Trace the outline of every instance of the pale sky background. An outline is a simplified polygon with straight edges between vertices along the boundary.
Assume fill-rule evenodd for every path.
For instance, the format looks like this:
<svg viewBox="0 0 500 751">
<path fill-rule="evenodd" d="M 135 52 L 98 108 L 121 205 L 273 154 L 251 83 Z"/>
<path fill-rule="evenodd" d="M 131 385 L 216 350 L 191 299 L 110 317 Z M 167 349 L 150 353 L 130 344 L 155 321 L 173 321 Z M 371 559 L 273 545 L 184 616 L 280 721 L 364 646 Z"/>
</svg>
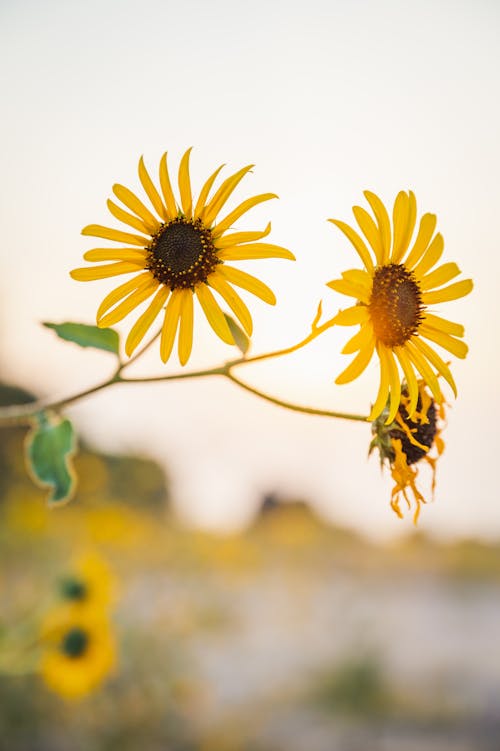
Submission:
<svg viewBox="0 0 500 751">
<path fill-rule="evenodd" d="M 275 309 L 244 293 L 254 318 L 253 354 L 288 345 L 306 334 L 320 298 L 331 315 L 348 300 L 324 286 L 343 269 L 359 266 L 356 253 L 326 217 L 352 222 L 351 205 L 364 202 L 362 190 L 370 188 L 391 204 L 399 189 L 415 190 L 420 213 L 434 211 L 445 240 L 445 261 L 455 261 L 476 282 L 473 295 L 435 310 L 444 317 L 465 323 L 470 352 L 467 360 L 452 363 L 460 394 L 449 414 L 445 454 L 439 464 L 436 502 L 422 510 L 420 529 L 437 536 L 476 535 L 498 539 L 500 531 L 500 495 L 498 491 L 499 402 L 498 298 L 499 136 L 500 5 L 497 1 L 395 2 L 326 2 L 130 1 L 42 2 L 0 1 L 0 74 L 2 81 L 2 115 L 0 119 L 0 204 L 2 235 L 2 272 L 0 285 L 1 375 L 43 395 L 64 395 L 106 377 L 112 366 L 110 356 L 62 343 L 38 322 L 72 320 L 93 323 L 99 301 L 122 279 L 82 284 L 69 279 L 86 249 L 97 245 L 79 232 L 88 223 L 114 224 L 105 207 L 114 181 L 138 190 L 137 161 L 142 153 L 153 174 L 165 149 L 175 170 L 186 147 L 193 146 L 192 173 L 195 190 L 219 163 L 227 163 L 226 175 L 249 162 L 257 165 L 235 193 L 235 202 L 260 192 L 277 192 L 281 199 L 254 209 L 237 227 L 260 228 L 272 219 L 271 241 L 293 249 L 298 262 L 275 260 L 240 264 L 273 287 L 279 302 Z M 178 509 L 186 519 L 209 528 L 236 528 L 248 521 L 265 492 L 309 500 L 327 517 L 380 538 L 412 530 L 411 514 L 401 523 L 388 508 L 391 479 L 380 474 L 377 458 L 366 460 L 370 426 L 292 414 L 268 405 L 222 381 L 115 388 L 69 410 L 81 434 L 106 451 L 138 451 L 153 455 L 168 468 Z M 355 384 L 337 387 L 332 380 L 351 359 L 338 353 L 354 329 L 336 329 L 298 356 L 241 371 L 239 375 L 279 396 L 315 406 L 366 413 L 378 390 L 378 368 L 375 362 Z M 215 365 L 235 352 L 218 340 L 198 313 L 192 367 Z M 175 372 L 179 367 L 174 357 L 165 369 L 155 347 L 138 373 Z M 116 328 L 127 333 L 134 315 Z"/>
</svg>

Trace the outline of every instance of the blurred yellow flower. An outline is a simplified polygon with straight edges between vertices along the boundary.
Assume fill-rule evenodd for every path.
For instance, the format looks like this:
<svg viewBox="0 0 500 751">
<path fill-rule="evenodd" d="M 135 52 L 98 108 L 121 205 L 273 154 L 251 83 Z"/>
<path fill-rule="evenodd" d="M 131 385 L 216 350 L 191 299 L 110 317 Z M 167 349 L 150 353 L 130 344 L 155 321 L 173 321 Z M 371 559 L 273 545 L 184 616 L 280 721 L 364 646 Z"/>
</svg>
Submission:
<svg viewBox="0 0 500 751">
<path fill-rule="evenodd" d="M 43 680 L 50 689 L 66 699 L 81 699 L 96 689 L 112 671 L 116 663 L 116 646 L 114 634 L 109 622 L 101 613 L 84 610 L 78 614 L 67 608 L 61 608 L 50 613 L 43 624 L 42 633 L 42 644 L 43 648 L 40 664 L 40 673 Z"/>
<path fill-rule="evenodd" d="M 219 296 L 235 315 L 248 335 L 252 334 L 252 318 L 246 305 L 235 291 L 234 286 L 243 288 L 271 305 L 276 303 L 274 294 L 262 281 L 225 262 L 267 258 L 282 258 L 294 260 L 293 254 L 285 248 L 260 241 L 270 233 L 270 223 L 264 231 L 228 232 L 236 221 L 251 208 L 276 196 L 270 193 L 261 194 L 245 200 L 215 225 L 215 220 L 236 187 L 254 165 L 248 165 L 226 179 L 209 199 L 211 189 L 222 167 L 217 168 L 204 184 L 195 204 L 193 199 L 189 168 L 190 148 L 181 159 L 178 176 L 180 202 L 176 201 L 172 188 L 165 153 L 160 162 L 159 177 L 161 193 L 157 190 L 141 158 L 139 162 L 139 179 L 155 214 L 129 189 L 117 183 L 112 187 L 115 195 L 128 211 L 109 199 L 107 204 L 112 216 L 141 234 L 136 234 L 98 225 L 89 225 L 82 230 L 82 234 L 118 242 L 122 248 L 94 248 L 84 253 L 84 259 L 91 262 L 112 262 L 94 267 L 80 268 L 72 271 L 70 276 L 79 281 L 97 280 L 124 274 L 134 274 L 133 278 L 118 287 L 105 297 L 97 312 L 97 322 L 100 327 L 111 327 L 152 296 L 152 300 L 130 330 L 125 347 L 128 356 L 132 354 L 164 307 L 160 348 L 160 356 L 165 363 L 169 359 L 178 328 L 178 354 L 182 366 L 188 361 L 191 352 L 193 335 L 193 299 L 195 295 L 212 329 L 225 343 L 234 344 L 234 339 L 214 292 Z"/>
<path fill-rule="evenodd" d="M 112 604 L 116 594 L 116 582 L 107 563 L 94 551 L 89 551 L 76 558 L 68 573 L 60 580 L 60 592 L 69 605 L 77 609 L 88 608 L 92 610 L 104 610 Z"/>
<path fill-rule="evenodd" d="M 337 377 L 336 384 L 351 382 L 364 371 L 376 350 L 380 363 L 380 387 L 369 418 L 373 420 L 381 414 L 390 392 L 390 407 L 387 417 L 388 424 L 394 420 L 400 404 L 401 386 L 398 361 L 406 379 L 410 398 L 408 407 L 410 417 L 417 411 L 418 390 L 416 370 L 429 387 L 437 403 L 441 403 L 443 398 L 434 368 L 449 384 L 456 396 L 456 386 L 448 366 L 436 351 L 424 340 L 428 340 L 463 359 L 469 350 L 462 340 L 464 329 L 462 325 L 444 319 L 430 312 L 429 306 L 463 297 L 472 291 L 472 281 L 467 279 L 442 287 L 461 273 L 457 265 L 449 262 L 432 269 L 441 257 L 444 247 L 442 234 L 435 234 L 436 216 L 429 213 L 423 215 L 416 236 L 411 244 L 417 213 L 415 196 L 411 191 L 398 193 L 394 203 L 392 228 L 387 210 L 378 196 L 366 190 L 365 195 L 373 211 L 376 220 L 362 207 L 354 206 L 353 213 L 368 243 L 350 226 L 341 221 L 330 219 L 348 238 L 358 253 L 365 267 L 344 272 L 341 279 L 330 281 L 329 287 L 356 300 L 356 304 L 340 312 L 332 321 L 338 325 L 360 325 L 360 329 L 344 347 L 343 354 L 357 353 L 350 365 Z M 369 250 L 370 245 L 375 257 L 375 262 Z"/>
<path fill-rule="evenodd" d="M 402 519 L 400 503 L 403 498 L 409 507 L 415 504 L 414 523 L 418 521 L 421 505 L 427 501 L 417 486 L 419 471 L 418 465 L 422 460 L 430 466 L 432 471 L 431 491 L 434 496 L 437 459 L 442 455 L 445 445 L 441 435 L 445 418 L 444 404 L 438 405 L 426 389 L 426 385 L 423 380 L 419 380 L 417 406 L 411 420 L 408 414 L 410 396 L 405 384 L 403 388 L 400 404 L 395 420 L 387 426 L 385 419 L 389 408 L 389 404 L 373 424 L 372 429 L 374 436 L 370 448 L 370 452 L 375 448 L 379 449 L 381 462 L 389 464 L 394 485 L 391 494 L 391 505 L 396 514 Z"/>
</svg>

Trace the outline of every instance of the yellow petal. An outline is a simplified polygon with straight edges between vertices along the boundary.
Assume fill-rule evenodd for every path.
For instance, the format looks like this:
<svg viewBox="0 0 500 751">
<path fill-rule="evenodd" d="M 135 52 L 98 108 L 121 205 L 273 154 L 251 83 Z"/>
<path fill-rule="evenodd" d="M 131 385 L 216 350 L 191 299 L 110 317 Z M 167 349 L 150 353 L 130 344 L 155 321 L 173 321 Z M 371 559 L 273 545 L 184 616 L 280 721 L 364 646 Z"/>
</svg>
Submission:
<svg viewBox="0 0 500 751">
<path fill-rule="evenodd" d="M 412 341 L 422 354 L 436 369 L 445 379 L 452 389 L 455 396 L 457 396 L 457 388 L 454 379 L 448 366 L 436 352 L 420 337 L 414 337 Z"/>
<path fill-rule="evenodd" d="M 168 218 L 168 214 L 159 193 L 156 188 L 145 166 L 143 157 L 141 156 L 138 167 L 139 178 L 143 187 L 155 210 L 164 222 Z"/>
<path fill-rule="evenodd" d="M 209 193 L 216 178 L 224 166 L 225 165 L 220 165 L 214 172 L 206 181 L 201 190 L 194 210 L 194 217 L 199 218 L 202 216 Z"/>
<path fill-rule="evenodd" d="M 172 189 L 167 166 L 167 153 L 164 153 L 160 161 L 159 174 L 161 188 L 166 206 L 169 220 L 174 219 L 178 214 L 178 209 Z"/>
<path fill-rule="evenodd" d="M 149 233 L 154 234 L 160 226 L 158 221 L 142 202 L 136 197 L 134 193 L 124 186 L 116 183 L 113 187 L 113 191 L 119 200 L 120 200 L 133 212 L 142 219 Z"/>
<path fill-rule="evenodd" d="M 179 321 L 181 300 L 181 290 L 176 289 L 171 294 L 166 308 L 160 343 L 160 355 L 163 362 L 167 362 L 171 354 Z"/>
<path fill-rule="evenodd" d="M 326 285 L 337 292 L 354 298 L 366 304 L 368 304 L 370 300 L 370 294 L 365 287 L 353 283 L 344 279 L 340 280 L 333 280 Z"/>
<path fill-rule="evenodd" d="M 114 305 L 126 296 L 135 290 L 143 287 L 148 284 L 151 277 L 150 271 L 137 275 L 132 279 L 112 290 L 102 301 L 97 311 L 96 318 L 98 320 Z"/>
<path fill-rule="evenodd" d="M 360 269 L 353 269 L 342 272 L 342 278 L 356 285 L 358 285 L 364 288 L 367 293 L 371 295 L 373 285 L 373 281 L 371 276 L 365 271 Z"/>
<path fill-rule="evenodd" d="M 245 213 L 258 204 L 278 197 L 277 195 L 270 193 L 261 194 L 248 199 L 242 203 L 226 216 L 224 220 L 215 226 L 213 233 L 214 238 L 220 237 L 225 231 L 231 227 L 233 223 L 239 219 Z"/>
<path fill-rule="evenodd" d="M 372 407 L 369 418 L 370 421 L 375 420 L 383 410 L 387 402 L 390 384 L 390 369 L 387 346 L 377 342 L 377 351 L 379 356 L 380 366 L 380 381 L 378 393 L 375 402 Z"/>
<path fill-rule="evenodd" d="M 87 225 L 81 232 L 82 235 L 98 237 L 136 246 L 147 247 L 151 239 L 109 228 L 99 225 Z"/>
<path fill-rule="evenodd" d="M 264 231 L 253 231 L 232 233 L 219 238 L 214 243 L 216 249 L 218 250 L 239 245 L 243 243 L 250 243 L 261 239 L 269 235 L 271 228 L 271 223 L 269 222 Z"/>
<path fill-rule="evenodd" d="M 221 185 L 203 212 L 201 217 L 207 226 L 211 226 L 220 211 L 230 196 L 244 176 L 252 169 L 254 165 L 247 165 L 234 174 L 227 178 Z"/>
<path fill-rule="evenodd" d="M 119 275 L 138 271 L 138 264 L 127 262 L 118 262 L 101 266 L 97 266 L 75 269 L 70 272 L 70 276 L 77 281 L 93 281 Z"/>
<path fill-rule="evenodd" d="M 150 297 L 157 288 L 159 284 L 157 280 L 151 277 L 147 284 L 133 292 L 127 297 L 109 313 L 97 320 L 97 325 L 101 328 L 105 328 L 112 326 L 120 321 L 145 300 Z"/>
<path fill-rule="evenodd" d="M 125 348 L 126 353 L 129 358 L 142 340 L 163 307 L 168 297 L 170 291 L 166 286 L 161 286 L 151 303 L 138 319 L 132 328 L 127 338 Z"/>
<path fill-rule="evenodd" d="M 377 220 L 382 250 L 382 256 L 379 261 L 380 265 L 386 264 L 389 258 L 391 246 L 391 228 L 389 216 L 383 203 L 377 195 L 369 191 L 364 191 L 364 194 L 370 205 L 374 213 Z"/>
<path fill-rule="evenodd" d="M 272 305 L 276 305 L 276 299 L 274 294 L 268 286 L 253 276 L 239 269 L 224 264 L 219 266 L 217 270 L 218 275 L 222 275 L 227 281 L 248 291 L 255 295 L 267 303 Z"/>
<path fill-rule="evenodd" d="M 436 226 L 437 219 L 436 215 L 427 213 L 422 216 L 420 223 L 419 228 L 415 242 L 410 252 L 405 261 L 405 266 L 411 270 L 418 262 L 426 250 L 430 242 Z"/>
<path fill-rule="evenodd" d="M 416 201 L 415 196 L 411 190 L 408 194 L 401 191 L 396 198 L 393 215 L 394 223 L 394 244 L 391 259 L 391 263 L 399 263 L 407 249 L 414 229 L 416 218 Z"/>
<path fill-rule="evenodd" d="M 211 274 L 208 280 L 209 285 L 221 295 L 238 319 L 249 337 L 252 335 L 253 325 L 250 313 L 246 305 L 236 292 L 217 271 Z"/>
<path fill-rule="evenodd" d="M 266 243 L 248 243 L 247 245 L 227 247 L 217 252 L 218 257 L 222 260 L 251 260 L 267 258 L 281 258 L 291 260 L 295 260 L 295 256 L 288 250 L 280 246 Z"/>
<path fill-rule="evenodd" d="M 148 229 L 143 221 L 137 217 L 123 210 L 108 198 L 107 203 L 108 211 L 120 221 L 145 234 L 149 234 Z"/>
<path fill-rule="evenodd" d="M 382 241 L 379 230 L 372 218 L 364 208 L 357 206 L 353 206 L 353 213 L 362 231 L 375 254 L 378 264 L 382 265 L 384 255 Z"/>
<path fill-rule="evenodd" d="M 373 334 L 369 339 L 364 347 L 360 351 L 357 356 L 353 359 L 347 368 L 336 378 L 335 383 L 340 385 L 350 382 L 359 376 L 366 368 L 372 357 L 375 345 L 375 340 Z"/>
<path fill-rule="evenodd" d="M 429 313 L 425 310 L 423 322 L 424 323 L 432 328 L 457 337 L 463 337 L 465 332 L 464 328 L 461 324 L 455 323 Z"/>
<path fill-rule="evenodd" d="M 373 334 L 372 326 L 363 326 L 346 344 L 341 350 L 342 354 L 352 354 L 360 350 L 367 342 Z"/>
<path fill-rule="evenodd" d="M 94 248 L 85 252 L 83 258 L 88 261 L 94 262 L 111 261 L 125 261 L 133 263 L 143 267 L 147 256 L 147 251 L 138 249 L 126 248 Z"/>
<path fill-rule="evenodd" d="M 388 370 L 390 386 L 390 404 L 389 413 L 386 422 L 387 425 L 391 424 L 394 420 L 398 411 L 401 401 L 401 382 L 399 373 L 393 353 L 389 348 L 386 352 L 388 366 Z"/>
<path fill-rule="evenodd" d="M 367 307 L 364 305 L 357 305 L 338 312 L 333 321 L 335 325 L 348 326 L 361 324 L 368 320 L 369 315 Z"/>
<path fill-rule="evenodd" d="M 186 151 L 181 160 L 179 168 L 178 182 L 181 200 L 181 204 L 183 212 L 186 218 L 190 219 L 192 215 L 192 197 L 189 170 L 189 160 L 192 147 Z"/>
<path fill-rule="evenodd" d="M 408 408 L 408 416 L 411 420 L 417 407 L 419 394 L 418 384 L 413 365 L 407 355 L 403 346 L 401 347 L 395 347 L 394 352 L 398 359 L 404 373 L 408 389 L 408 393 L 410 398 L 410 402 Z"/>
<path fill-rule="evenodd" d="M 193 328 L 194 324 L 193 313 L 193 292 L 189 289 L 181 290 L 180 323 L 178 345 L 178 352 L 180 364 L 184 366 L 189 359 L 191 353 L 193 341 Z"/>
<path fill-rule="evenodd" d="M 361 237 L 357 234 L 355 230 L 345 223 L 339 220 L 331 219 L 327 220 L 338 227 L 346 236 L 352 244 L 358 253 L 358 254 L 366 269 L 371 273 L 374 269 L 374 265 L 369 251 Z"/>
<path fill-rule="evenodd" d="M 414 268 L 413 271 L 418 280 L 421 280 L 426 273 L 439 261 L 444 249 L 444 241 L 442 236 L 439 232 L 434 238 L 420 261 Z"/>
<path fill-rule="evenodd" d="M 424 324 L 421 324 L 419 328 L 419 334 L 432 341 L 438 344 L 459 358 L 464 359 L 468 352 L 468 345 L 460 339 L 457 339 L 445 333 L 428 327 Z"/>
<path fill-rule="evenodd" d="M 473 288 L 473 284 L 472 280 L 468 279 L 453 284 L 447 287 L 429 292 L 425 292 L 422 296 L 422 301 L 424 305 L 431 305 L 443 302 L 451 301 L 465 296 L 471 292 Z"/>
<path fill-rule="evenodd" d="M 415 346 L 410 339 L 404 345 L 408 356 L 420 373 L 424 381 L 428 386 L 432 392 L 435 399 L 439 404 L 442 402 L 442 395 L 438 381 L 427 360 Z"/>
<path fill-rule="evenodd" d="M 419 282 L 420 289 L 425 291 L 442 285 L 447 283 L 461 273 L 459 268 L 456 263 L 446 263 L 437 268 L 432 272 L 423 277 Z"/>
<path fill-rule="evenodd" d="M 232 345 L 234 344 L 234 339 L 223 313 L 210 290 L 205 284 L 200 284 L 195 288 L 195 292 L 209 324 L 218 336 L 226 343 Z"/>
</svg>

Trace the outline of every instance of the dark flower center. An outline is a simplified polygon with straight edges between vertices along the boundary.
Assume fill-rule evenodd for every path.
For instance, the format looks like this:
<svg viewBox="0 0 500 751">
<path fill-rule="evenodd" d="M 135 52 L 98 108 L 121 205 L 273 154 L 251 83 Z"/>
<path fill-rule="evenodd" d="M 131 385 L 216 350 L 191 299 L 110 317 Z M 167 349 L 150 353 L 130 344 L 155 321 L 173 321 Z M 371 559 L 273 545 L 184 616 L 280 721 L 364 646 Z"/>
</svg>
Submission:
<svg viewBox="0 0 500 751">
<path fill-rule="evenodd" d="M 422 319 L 422 303 L 421 292 L 413 273 L 409 271 L 401 264 L 388 264 L 375 270 L 371 297 L 369 305 L 369 311 L 376 337 L 388 347 L 401 346 L 417 332 Z"/>
<path fill-rule="evenodd" d="M 177 288 L 194 288 L 197 284 L 206 282 L 208 277 L 220 262 L 215 251 L 211 232 L 199 219 L 189 220 L 182 217 L 178 217 L 170 222 L 161 226 L 149 247 L 149 258 L 146 266 L 158 281 L 173 290 Z"/>
<path fill-rule="evenodd" d="M 410 431 L 414 439 L 420 444 L 430 449 L 433 444 L 437 431 L 437 420 L 436 409 L 434 400 L 431 400 L 426 411 L 427 422 L 418 421 L 421 414 L 422 406 L 422 401 L 419 395 L 416 412 L 417 421 L 411 420 L 408 416 L 405 404 L 401 404 L 398 412 L 400 418 L 405 424 Z M 392 439 L 399 439 L 401 442 L 401 448 L 406 457 L 407 463 L 409 465 L 416 463 L 425 456 L 427 452 L 412 443 L 406 434 L 402 429 L 396 427 L 390 430 L 390 435 Z"/>
<path fill-rule="evenodd" d="M 82 629 L 77 627 L 69 630 L 63 637 L 61 645 L 61 651 L 67 656 L 71 658 L 77 658 L 82 656 L 87 649 L 89 642 L 89 635 Z"/>
<path fill-rule="evenodd" d="M 64 599 L 79 600 L 84 600 L 88 593 L 85 583 L 75 578 L 68 577 L 68 578 L 62 580 L 61 585 L 61 593 Z"/>
</svg>

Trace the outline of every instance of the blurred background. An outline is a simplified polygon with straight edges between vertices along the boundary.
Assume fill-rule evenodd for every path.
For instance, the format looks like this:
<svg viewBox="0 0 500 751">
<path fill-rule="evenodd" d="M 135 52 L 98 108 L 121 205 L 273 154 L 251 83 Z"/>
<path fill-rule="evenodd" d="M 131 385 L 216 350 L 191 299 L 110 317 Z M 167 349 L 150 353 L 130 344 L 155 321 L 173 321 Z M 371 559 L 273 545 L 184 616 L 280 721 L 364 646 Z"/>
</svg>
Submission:
<svg viewBox="0 0 500 751">
<path fill-rule="evenodd" d="M 275 191 L 281 200 L 255 208 L 240 228 L 260 228 L 272 219 L 272 241 L 292 249 L 298 262 L 266 261 L 241 264 L 276 290 L 277 308 L 249 299 L 255 325 L 252 353 L 285 346 L 304 336 L 321 298 L 327 316 L 346 303 L 324 284 L 356 263 L 353 250 L 326 218 L 349 220 L 367 187 L 391 204 L 399 189 L 414 189 L 420 211 L 436 212 L 447 258 L 475 280 L 473 295 L 446 305 L 445 316 L 465 324 L 470 357 L 453 365 L 460 396 L 449 412 L 435 502 L 424 507 L 416 533 L 409 516 L 401 523 L 389 509 L 390 479 L 380 474 L 376 458 L 366 461 L 370 427 L 287 413 L 217 381 L 110 389 L 67 410 L 80 435 L 79 493 L 69 506 L 47 512 L 43 493 L 32 488 L 22 465 L 22 431 L 2 430 L 0 451 L 2 628 L 7 632 L 48 593 L 76 547 L 97 548 L 117 574 L 121 594 L 115 617 L 120 650 L 119 669 L 100 690 L 78 704 L 63 702 L 23 668 L 1 676 L 0 749 L 188 749 L 274 751 L 498 749 L 500 733 L 499 575 L 500 508 L 497 489 L 498 355 L 494 325 L 498 318 L 497 177 L 499 165 L 498 39 L 500 10 L 497 2 L 236 2 L 105 1 L 0 2 L 2 276 L 0 283 L 0 374 L 3 403 L 82 390 L 111 372 L 110 356 L 64 344 L 40 324 L 41 320 L 94 322 L 96 307 L 115 281 L 78 284 L 67 275 L 91 244 L 78 233 L 88 223 L 109 224 L 106 202 L 115 181 L 138 191 L 137 160 L 142 153 L 152 174 L 167 148 L 173 168 L 191 145 L 194 189 L 223 161 L 232 172 L 248 162 L 257 165 L 235 194 L 235 203 L 260 192 Z M 295 356 L 246 369 L 244 378 L 278 396 L 314 406 L 366 413 L 379 377 L 375 362 L 355 384 L 337 388 L 332 382 L 347 360 L 339 353 L 349 334 L 335 329 Z M 197 316 L 192 367 L 212 366 L 234 355 Z M 175 357 L 165 368 L 153 350 L 136 369 L 137 374 L 176 372 Z"/>
</svg>

